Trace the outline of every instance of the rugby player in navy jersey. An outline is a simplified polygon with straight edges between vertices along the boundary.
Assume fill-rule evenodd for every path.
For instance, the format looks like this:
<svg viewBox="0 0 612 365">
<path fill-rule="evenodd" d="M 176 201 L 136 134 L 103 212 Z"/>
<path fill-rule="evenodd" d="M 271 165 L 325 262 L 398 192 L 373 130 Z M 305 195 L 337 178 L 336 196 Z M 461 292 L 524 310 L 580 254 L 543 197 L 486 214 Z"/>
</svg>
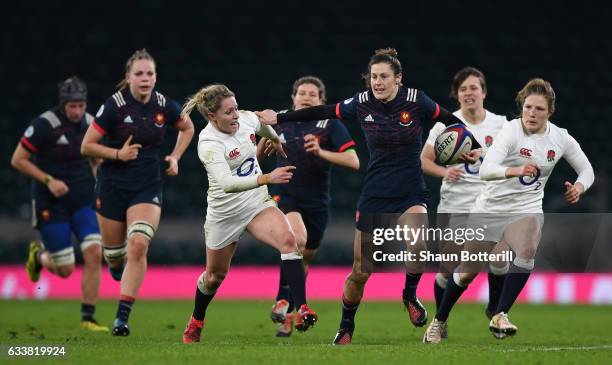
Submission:
<svg viewBox="0 0 612 365">
<path fill-rule="evenodd" d="M 370 158 L 358 206 L 355 236 L 354 262 L 352 271 L 345 281 L 342 300 L 343 311 L 339 330 L 333 342 L 337 345 L 351 344 L 355 326 L 354 318 L 370 273 L 361 271 L 361 233 L 373 231 L 373 215 L 398 213 L 402 214 L 398 223 L 412 227 L 420 227 L 427 224 L 427 206 L 429 202 L 429 193 L 425 185 L 420 162 L 423 126 L 438 121 L 448 125 L 463 122 L 433 101 L 422 91 L 402 86 L 402 70 L 395 48 L 378 49 L 370 60 L 365 79 L 369 89 L 337 104 L 317 106 L 280 114 L 268 109 L 257 113 L 262 122 L 267 124 L 336 118 L 346 121 L 359 121 L 364 132 L 370 153 Z M 416 296 L 416 290 L 424 263 L 407 263 L 406 281 L 402 296 L 412 323 L 419 328 L 427 322 L 427 312 Z M 410 250 L 419 251 L 425 248 L 425 242 L 411 242 Z M 475 162 L 478 157 L 474 154 L 464 156 L 469 162 Z M 480 148 L 476 142 L 474 148 Z"/>
<path fill-rule="evenodd" d="M 331 169 L 332 164 L 346 167 L 355 170 L 359 170 L 359 159 L 354 149 L 355 144 L 344 125 L 338 119 L 327 119 L 318 121 L 279 124 L 274 127 L 287 153 L 288 158 L 278 155 L 276 167 L 297 166 L 292 179 L 289 184 L 271 185 L 270 190 L 280 209 L 285 213 L 295 235 L 297 244 L 303 256 L 304 267 L 306 272 L 319 247 L 329 220 L 330 187 Z M 281 337 L 289 337 L 293 326 L 294 307 L 287 280 L 281 267 L 278 294 L 270 316 L 277 326 L 276 336 Z M 324 104 L 326 100 L 326 89 L 324 83 L 318 77 L 304 76 L 294 81 L 292 95 L 292 109 L 297 110 L 307 107 Z M 268 140 L 262 138 L 258 145 L 258 159 L 272 151 L 273 144 Z"/>
<path fill-rule="evenodd" d="M 100 280 L 101 258 L 100 236 L 94 210 L 94 178 L 89 160 L 80 154 L 81 141 L 93 117 L 86 112 L 87 89 L 85 83 L 76 76 L 59 83 L 59 105 L 35 118 L 26 130 L 14 152 L 11 163 L 14 168 L 33 179 L 32 184 L 33 225 L 41 234 L 43 243 L 36 241 L 31 242 L 26 268 L 30 278 L 34 282 L 38 281 L 43 267 L 50 272 L 63 278 L 69 277 L 74 270 L 75 262 L 74 250 L 71 238 L 73 232 L 79 241 L 84 261 L 82 281 L 81 327 L 93 331 L 109 331 L 107 327 L 99 325 L 94 318 Z"/>
<path fill-rule="evenodd" d="M 120 298 L 112 334 L 118 336 L 129 336 L 128 317 L 146 272 L 148 247 L 158 226 L 161 213 L 162 195 L 160 165 L 160 148 L 168 125 L 179 130 L 174 150 L 163 160 L 168 164 L 165 173 L 170 176 L 178 175 L 178 162 L 191 141 L 194 131 L 193 123 L 189 117 L 180 118 L 180 105 L 154 89 L 156 82 L 156 64 L 151 55 L 144 49 L 135 52 L 126 62 L 125 79 L 119 84 L 120 90 L 111 96 L 99 109 L 83 140 L 81 151 L 84 155 L 105 159 L 99 169 L 96 187 L 96 209 L 101 231 L 104 257 L 115 280 L 121 281 Z M 103 137 L 105 144 L 100 143 Z"/>
</svg>

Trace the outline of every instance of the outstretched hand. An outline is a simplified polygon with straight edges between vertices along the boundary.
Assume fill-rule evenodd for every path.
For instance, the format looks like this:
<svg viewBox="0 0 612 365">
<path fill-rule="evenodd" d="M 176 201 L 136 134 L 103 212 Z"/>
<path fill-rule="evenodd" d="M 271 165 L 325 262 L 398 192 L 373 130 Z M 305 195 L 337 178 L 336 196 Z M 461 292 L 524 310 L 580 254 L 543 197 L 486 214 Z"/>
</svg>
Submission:
<svg viewBox="0 0 612 365">
<path fill-rule="evenodd" d="M 285 158 L 287 158 L 287 156 L 284 150 L 281 142 L 279 138 L 275 141 L 265 138 L 263 138 L 264 142 L 264 150 L 263 152 L 265 156 L 271 156 L 276 153 L 277 154 Z"/>
<path fill-rule="evenodd" d="M 265 109 L 267 110 L 260 111 L 256 111 L 255 113 L 259 119 L 260 123 L 267 125 L 273 125 L 277 124 L 277 113 L 274 111 L 270 109 Z"/>
<path fill-rule="evenodd" d="M 284 184 L 289 182 L 293 175 L 293 171 L 297 168 L 294 166 L 285 166 L 283 167 L 279 167 L 273 170 L 269 175 L 270 179 L 269 184 Z"/>
</svg>

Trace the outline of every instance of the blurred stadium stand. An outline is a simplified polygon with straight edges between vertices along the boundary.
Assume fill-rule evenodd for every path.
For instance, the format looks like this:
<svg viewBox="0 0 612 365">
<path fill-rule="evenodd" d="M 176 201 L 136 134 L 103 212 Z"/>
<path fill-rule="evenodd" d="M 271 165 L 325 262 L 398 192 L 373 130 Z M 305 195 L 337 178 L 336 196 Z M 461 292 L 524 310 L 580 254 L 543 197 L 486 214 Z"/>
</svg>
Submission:
<svg viewBox="0 0 612 365">
<path fill-rule="evenodd" d="M 551 120 L 571 131 L 593 163 L 597 182 L 579 205 L 569 208 L 562 199 L 563 181 L 575 178 L 571 168 L 564 161 L 555 171 L 546 188 L 545 212 L 610 211 L 610 161 L 612 146 L 608 141 L 608 120 L 612 114 L 609 92 L 612 88 L 612 44 L 609 39 L 612 29 L 608 17 L 612 5 L 565 7 L 563 3 L 531 2 L 427 2 L 385 3 L 373 10 L 370 2 L 347 1 L 270 4 L 230 0 L 211 2 L 136 1 L 90 5 L 74 2 L 20 2 L 4 15 L 0 25 L 2 100 L 0 107 L 0 149 L 5 158 L 0 166 L 0 221 L 3 226 L 0 241 L 0 262 L 23 260 L 26 240 L 36 236 L 27 226 L 30 214 L 29 180 L 15 172 L 8 161 L 29 120 L 56 104 L 56 82 L 76 73 L 87 81 L 90 90 L 89 111 L 94 114 L 122 77 L 125 60 L 138 48 L 148 48 L 158 62 L 158 90 L 180 102 L 205 84 L 222 81 L 235 91 L 241 109 L 287 108 L 292 81 L 301 75 L 318 74 L 327 84 L 329 102 L 337 102 L 365 88 L 360 78 L 374 49 L 390 46 L 397 48 L 404 68 L 404 84 L 422 89 L 446 108 L 455 110 L 455 102 L 448 98 L 450 79 L 458 69 L 468 64 L 479 68 L 487 75 L 489 91 L 486 106 L 489 110 L 512 117 L 516 114 L 514 95 L 530 77 L 542 77 L 550 81 L 557 92 L 557 111 Z M 164 210 L 160 232 L 152 249 L 152 261 L 202 262 L 201 226 L 205 209 L 206 176 L 192 145 L 181 160 L 179 177 L 165 180 Z M 357 142 L 362 165 L 361 175 L 336 168 L 332 179 L 333 218 L 321 262 L 351 262 L 352 220 L 368 156 L 359 125 L 347 126 Z M 277 257 L 263 248 L 261 255 L 239 249 L 237 262 Z M 438 180 L 427 178 L 428 182 L 437 205 Z M 171 151 L 176 134 L 169 133 L 163 151 Z M 186 231 L 180 222 L 190 222 L 188 236 L 178 239 L 172 236 Z M 204 126 L 202 118 L 193 114 L 198 130 Z M 333 247 L 343 248 L 337 256 Z"/>
</svg>

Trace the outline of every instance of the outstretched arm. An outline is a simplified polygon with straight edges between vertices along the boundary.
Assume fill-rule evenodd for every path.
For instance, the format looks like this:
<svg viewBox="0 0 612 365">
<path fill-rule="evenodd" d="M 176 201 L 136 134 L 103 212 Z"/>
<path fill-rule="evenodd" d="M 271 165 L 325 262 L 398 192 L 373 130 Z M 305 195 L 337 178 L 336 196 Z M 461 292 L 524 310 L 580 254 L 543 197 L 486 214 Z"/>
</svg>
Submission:
<svg viewBox="0 0 612 365">
<path fill-rule="evenodd" d="M 304 108 L 302 109 L 279 114 L 274 111 L 269 109 L 262 111 L 255 112 L 262 124 L 273 125 L 286 122 L 309 121 L 313 121 L 337 118 L 336 111 L 336 104 L 331 105 L 322 105 Z"/>
</svg>

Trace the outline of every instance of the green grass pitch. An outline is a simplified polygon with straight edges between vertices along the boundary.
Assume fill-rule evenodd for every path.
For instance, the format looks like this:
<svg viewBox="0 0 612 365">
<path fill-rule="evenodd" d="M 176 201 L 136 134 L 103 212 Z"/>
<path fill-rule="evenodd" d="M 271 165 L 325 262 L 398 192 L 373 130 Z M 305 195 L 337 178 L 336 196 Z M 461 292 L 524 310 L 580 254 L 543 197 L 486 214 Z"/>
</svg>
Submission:
<svg viewBox="0 0 612 365">
<path fill-rule="evenodd" d="M 132 335 L 126 338 L 116 338 L 107 333 L 92 333 L 78 328 L 80 307 L 78 301 L 0 301 L 0 347 L 5 353 L 9 345 L 65 345 L 68 353 L 67 358 L 15 358 L 0 353 L 0 363 L 117 364 L 250 364 L 308 364 L 317 365 L 325 363 L 361 365 L 396 363 L 419 365 L 433 363 L 458 364 L 466 363 L 479 365 L 520 363 L 559 364 L 571 363 L 580 364 L 612 364 L 612 306 L 573 306 L 515 305 L 509 318 L 520 328 L 516 337 L 496 341 L 489 332 L 483 304 L 459 304 L 451 315 L 448 340 L 439 345 L 427 345 L 420 343 L 425 328 L 413 328 L 401 303 L 363 302 L 357 315 L 357 325 L 352 346 L 336 347 L 330 345 L 339 321 L 340 307 L 338 302 L 312 302 L 312 307 L 319 313 L 319 323 L 306 333 L 295 333 L 288 339 L 274 338 L 274 327 L 268 317 L 271 302 L 255 301 L 213 301 L 209 309 L 201 343 L 188 345 L 181 344 L 181 334 L 193 305 L 188 301 L 136 301 L 130 321 Z M 96 316 L 99 321 L 111 325 L 116 306 L 115 302 L 106 301 L 98 304 Z M 427 303 L 430 316 L 434 309 L 432 303 Z"/>
</svg>

